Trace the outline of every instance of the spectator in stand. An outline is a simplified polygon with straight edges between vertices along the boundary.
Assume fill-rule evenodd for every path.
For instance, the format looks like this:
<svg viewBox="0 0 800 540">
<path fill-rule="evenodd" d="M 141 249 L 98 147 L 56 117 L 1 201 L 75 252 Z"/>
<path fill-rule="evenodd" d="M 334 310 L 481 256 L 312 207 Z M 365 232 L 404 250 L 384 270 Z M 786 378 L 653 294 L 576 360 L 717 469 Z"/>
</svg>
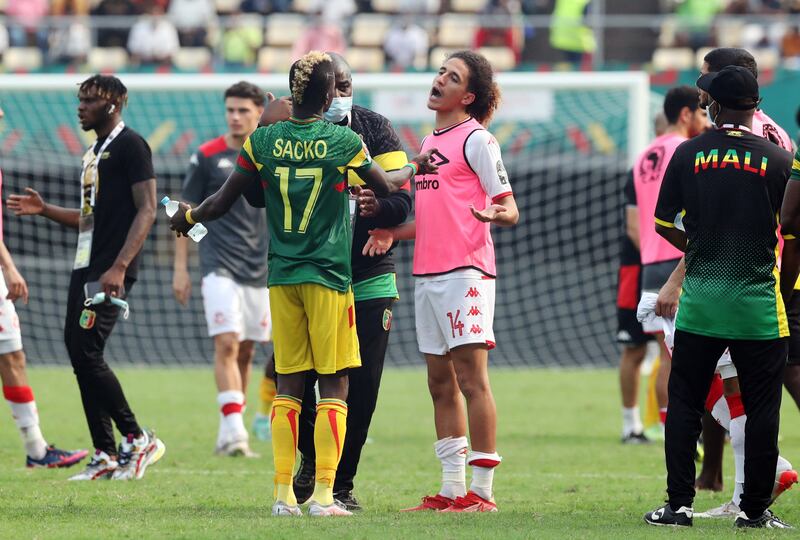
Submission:
<svg viewBox="0 0 800 540">
<path fill-rule="evenodd" d="M 223 34 L 222 43 L 222 56 L 225 63 L 230 66 L 237 67 L 252 65 L 256 59 L 257 52 L 263 41 L 263 31 L 260 22 L 255 22 L 251 16 L 244 16 L 240 13 L 235 13 L 229 20 L 229 25 Z"/>
<path fill-rule="evenodd" d="M 685 29 L 676 36 L 677 44 L 697 49 L 711 44 L 711 33 L 710 29 L 713 18 L 725 8 L 727 2 L 723 0 L 686 0 L 678 5 L 676 12 L 679 17 L 678 28 Z"/>
<path fill-rule="evenodd" d="M 171 0 L 169 4 L 168 13 L 169 18 L 178 30 L 181 46 L 188 47 L 201 47 L 206 45 L 207 32 L 210 26 L 215 26 L 217 21 L 216 8 L 213 0 Z"/>
<path fill-rule="evenodd" d="M 45 52 L 47 48 L 47 27 L 41 24 L 41 19 L 48 15 L 49 9 L 48 0 L 8 0 L 5 12 L 7 21 L 11 47 L 37 46 Z"/>
<path fill-rule="evenodd" d="M 89 14 L 89 0 L 51 0 L 51 13 L 55 16 L 69 15 L 76 16 L 84 16 Z"/>
<path fill-rule="evenodd" d="M 139 14 L 135 5 L 131 2 L 127 0 L 101 0 L 100 4 L 92 11 L 92 15 L 100 16 L 119 17 L 133 16 Z M 128 42 L 130 31 L 130 27 L 107 28 L 97 27 L 97 46 L 102 47 L 126 47 Z"/>
<path fill-rule="evenodd" d="M 0 58 L 5 52 L 9 46 L 9 36 L 5 26 L 0 23 Z M 3 116 L 2 109 L 0 109 L 0 120 Z"/>
<path fill-rule="evenodd" d="M 793 26 L 791 26 L 782 37 L 780 47 L 782 55 L 787 62 L 787 66 L 796 69 L 800 66 L 800 28 Z"/>
<path fill-rule="evenodd" d="M 556 0 L 553 9 L 553 14 L 550 25 L 550 43 L 553 48 L 562 52 L 567 61 L 574 63 L 582 61 L 584 55 L 591 54 L 596 50 L 596 42 L 592 29 L 585 24 L 584 17 L 590 0 Z"/>
<path fill-rule="evenodd" d="M 392 70 L 406 70 L 414 66 L 415 59 L 421 56 L 426 59 L 429 47 L 429 36 L 426 30 L 415 23 L 413 17 L 403 17 L 399 24 L 391 28 L 385 39 L 384 48 L 387 63 Z"/>
<path fill-rule="evenodd" d="M 490 24 L 479 28 L 474 39 L 474 48 L 487 47 L 508 47 L 514 54 L 516 62 L 520 61 L 522 52 L 523 38 L 520 27 L 516 26 L 512 18 L 520 13 L 520 6 L 517 0 L 490 0 L 482 13 Z"/>
<path fill-rule="evenodd" d="M 320 11 L 312 20 L 311 25 L 306 28 L 303 34 L 295 43 L 292 49 L 292 57 L 293 61 L 298 59 L 310 51 L 315 50 L 330 52 L 334 52 L 344 56 L 347 45 L 342 31 L 340 22 L 325 18 Z"/>
<path fill-rule="evenodd" d="M 91 46 L 91 37 L 90 22 L 87 15 L 70 21 L 65 25 L 52 29 L 49 36 L 49 43 L 48 58 L 51 63 L 64 64 L 75 66 L 85 63 Z M 69 16 L 73 14 L 65 13 Z"/>
<path fill-rule="evenodd" d="M 174 25 L 164 15 L 164 7 L 156 2 L 149 6 L 145 14 L 132 26 L 127 46 L 133 64 L 162 64 L 171 63 L 173 56 L 180 47 L 178 33 Z"/>
</svg>

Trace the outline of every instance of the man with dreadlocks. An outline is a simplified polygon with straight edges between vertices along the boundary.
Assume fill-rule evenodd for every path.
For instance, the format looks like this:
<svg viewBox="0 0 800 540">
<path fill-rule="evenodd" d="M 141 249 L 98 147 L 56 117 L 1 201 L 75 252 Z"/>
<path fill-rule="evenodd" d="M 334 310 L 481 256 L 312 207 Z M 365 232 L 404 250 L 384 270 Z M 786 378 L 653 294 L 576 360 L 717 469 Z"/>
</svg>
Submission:
<svg viewBox="0 0 800 540">
<path fill-rule="evenodd" d="M 25 195 L 10 195 L 7 205 L 17 215 L 40 215 L 79 232 L 77 246 L 69 288 L 64 335 L 66 347 L 78 382 L 85 413 L 95 450 L 94 456 L 84 471 L 74 476 L 70 480 L 92 480 L 106 478 L 124 480 L 141 478 L 148 466 L 156 462 L 164 454 L 164 445 L 151 431 L 141 428 L 128 404 L 119 381 L 104 359 L 105 344 L 117 320 L 120 308 L 108 301 L 112 298 L 125 298 L 136 281 L 141 250 L 154 221 L 156 210 L 156 184 L 150 148 L 140 135 L 126 126 L 121 117 L 127 98 L 127 89 L 117 77 L 96 75 L 81 83 L 78 93 L 78 115 L 83 131 L 95 130 L 97 141 L 84 153 L 81 176 L 81 209 L 63 208 L 45 202 L 35 190 L 27 187 Z M 106 293 L 105 302 L 94 305 L 84 304 L 98 292 Z M 124 438 L 117 451 L 112 420 Z"/>
<path fill-rule="evenodd" d="M 316 458 L 315 489 L 309 500 L 309 514 L 319 516 L 352 515 L 334 501 L 333 486 L 346 432 L 348 382 L 347 369 L 361 366 L 355 323 L 350 254 L 352 231 L 349 215 L 347 172 L 352 169 L 380 196 L 399 190 L 417 171 L 428 172 L 437 170 L 430 162 L 432 149 L 398 170 L 387 173 L 372 160 L 362 140 L 351 129 L 321 120 L 335 94 L 333 65 L 329 55 L 313 50 L 292 65 L 289 76 L 292 99 L 291 119 L 257 129 L 245 142 L 235 169 L 222 188 L 193 210 L 185 202 L 171 220 L 173 229 L 185 234 L 194 223 L 220 218 L 257 177 L 262 181 L 270 236 L 268 281 L 278 382 L 272 415 L 272 435 L 275 472 L 275 500 L 272 515 L 302 515 L 292 488 L 292 475 L 296 457 L 298 424 L 307 371 L 317 372 L 320 395 L 314 432 Z"/>
</svg>

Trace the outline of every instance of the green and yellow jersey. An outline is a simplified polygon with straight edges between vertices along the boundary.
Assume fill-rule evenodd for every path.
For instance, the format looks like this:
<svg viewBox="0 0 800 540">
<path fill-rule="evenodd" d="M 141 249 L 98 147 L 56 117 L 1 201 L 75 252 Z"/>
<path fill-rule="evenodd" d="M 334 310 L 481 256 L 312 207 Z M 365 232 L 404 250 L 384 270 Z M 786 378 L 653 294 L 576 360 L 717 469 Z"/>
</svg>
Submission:
<svg viewBox="0 0 800 540">
<path fill-rule="evenodd" d="M 237 160 L 236 170 L 241 174 L 258 175 L 262 183 L 270 238 L 268 286 L 314 283 L 342 292 L 349 289 L 352 279 L 350 253 L 352 238 L 348 203 L 347 176 L 349 170 L 366 171 L 373 162 L 360 137 L 350 129 L 316 119 L 301 120 L 293 119 L 257 129 L 245 142 Z"/>
</svg>

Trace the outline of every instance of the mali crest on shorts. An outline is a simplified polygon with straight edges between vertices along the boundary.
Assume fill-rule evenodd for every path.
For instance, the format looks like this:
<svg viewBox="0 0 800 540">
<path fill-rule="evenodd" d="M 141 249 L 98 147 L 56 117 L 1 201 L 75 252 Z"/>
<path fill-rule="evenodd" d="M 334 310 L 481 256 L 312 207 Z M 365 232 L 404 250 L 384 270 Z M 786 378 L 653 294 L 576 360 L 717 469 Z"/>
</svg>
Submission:
<svg viewBox="0 0 800 540">
<path fill-rule="evenodd" d="M 347 183 L 347 170 L 366 171 L 371 165 L 372 161 L 360 137 L 350 129 L 317 119 L 301 120 L 293 119 L 257 129 L 246 141 L 237 160 L 237 171 L 243 174 L 259 176 L 264 187 L 267 218 L 270 236 L 268 285 L 289 285 L 305 283 L 317 283 L 341 292 L 346 291 L 352 282 L 351 257 L 352 229 L 350 225 Z"/>
</svg>

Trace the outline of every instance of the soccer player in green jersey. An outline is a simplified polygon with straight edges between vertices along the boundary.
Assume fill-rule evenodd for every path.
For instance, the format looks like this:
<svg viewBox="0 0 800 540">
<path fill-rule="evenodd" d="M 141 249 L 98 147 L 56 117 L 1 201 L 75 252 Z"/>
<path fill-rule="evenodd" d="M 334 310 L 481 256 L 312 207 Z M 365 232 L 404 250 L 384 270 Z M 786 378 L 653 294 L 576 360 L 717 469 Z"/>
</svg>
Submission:
<svg viewBox="0 0 800 540">
<path fill-rule="evenodd" d="M 401 169 L 387 173 L 371 159 L 361 139 L 349 128 L 322 121 L 323 112 L 329 107 L 335 93 L 333 63 L 328 55 L 314 50 L 293 64 L 289 73 L 293 115 L 289 120 L 257 129 L 245 142 L 235 169 L 222 188 L 193 210 L 186 203 L 171 219 L 172 229 L 185 234 L 195 222 L 211 221 L 224 214 L 257 176 L 263 184 L 270 240 L 269 251 L 269 284 L 278 385 L 272 416 L 273 450 L 275 469 L 275 502 L 272 515 L 301 515 L 291 484 L 297 444 L 296 437 L 306 371 L 314 370 L 318 374 L 320 397 L 314 434 L 316 453 L 316 485 L 309 502 L 309 514 L 323 516 L 351 514 L 334 503 L 332 489 L 346 430 L 348 380 L 346 369 L 361 366 L 355 324 L 350 255 L 352 238 L 346 172 L 353 169 L 379 195 L 396 191 L 416 173 L 437 170 L 430 162 L 431 151 L 417 157 Z"/>
</svg>

